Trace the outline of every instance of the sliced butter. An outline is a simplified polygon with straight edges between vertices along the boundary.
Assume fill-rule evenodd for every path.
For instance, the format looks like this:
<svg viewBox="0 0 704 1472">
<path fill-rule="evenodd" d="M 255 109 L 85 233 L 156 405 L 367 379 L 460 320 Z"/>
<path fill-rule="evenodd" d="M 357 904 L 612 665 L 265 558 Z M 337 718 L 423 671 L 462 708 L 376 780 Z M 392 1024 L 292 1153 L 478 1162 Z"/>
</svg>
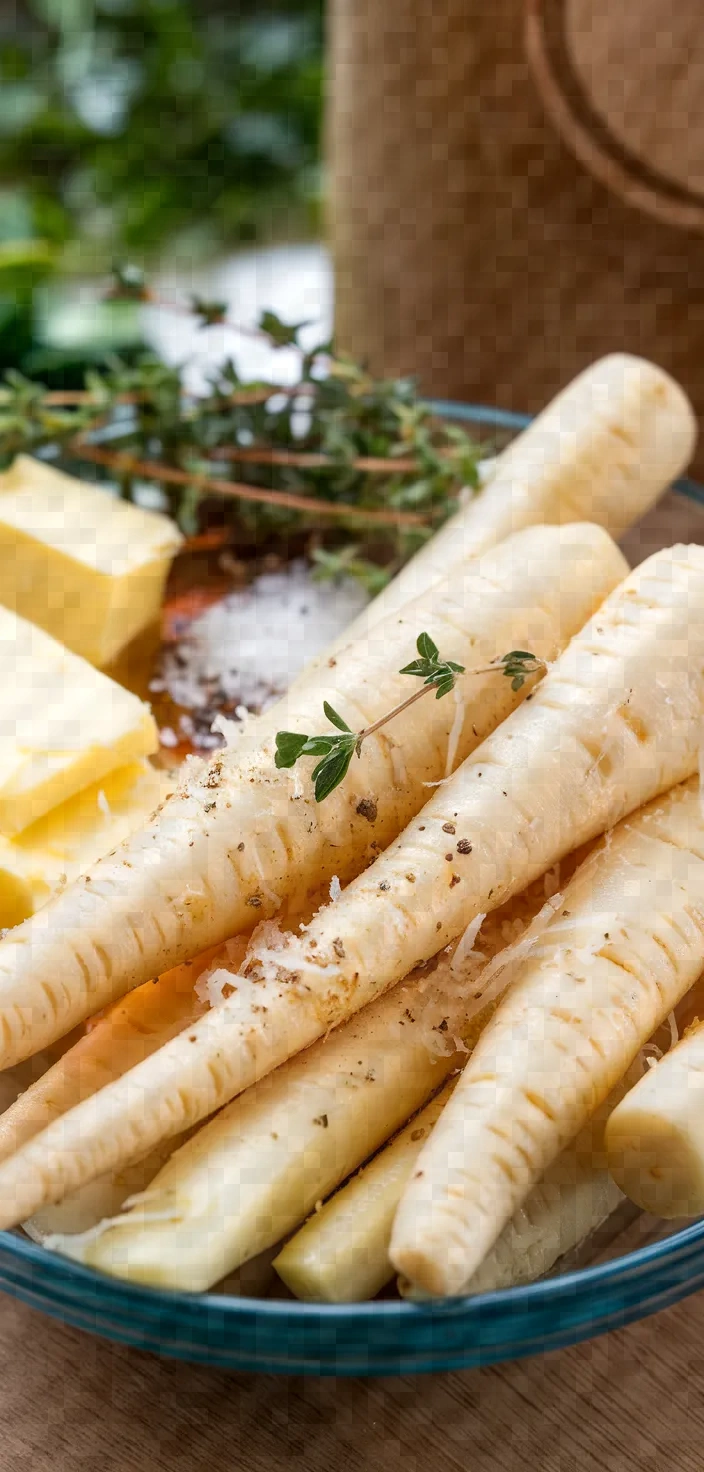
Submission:
<svg viewBox="0 0 704 1472">
<path fill-rule="evenodd" d="M 13 839 L 0 838 L 0 927 L 8 928 L 29 917 L 66 883 L 74 880 L 100 857 L 104 856 L 145 821 L 173 787 L 173 781 L 146 762 L 133 762 L 108 775 L 58 807 Z"/>
<path fill-rule="evenodd" d="M 0 607 L 0 834 L 14 835 L 109 772 L 157 749 L 157 731 L 151 712 L 143 702 L 30 623 Z"/>
<path fill-rule="evenodd" d="M 165 516 L 138 508 L 33 458 L 20 455 L 0 478 L 0 602 L 48 631 L 75 652 L 99 667 L 109 663 L 130 640 L 158 617 L 170 564 L 183 539 L 174 524 Z"/>
</svg>

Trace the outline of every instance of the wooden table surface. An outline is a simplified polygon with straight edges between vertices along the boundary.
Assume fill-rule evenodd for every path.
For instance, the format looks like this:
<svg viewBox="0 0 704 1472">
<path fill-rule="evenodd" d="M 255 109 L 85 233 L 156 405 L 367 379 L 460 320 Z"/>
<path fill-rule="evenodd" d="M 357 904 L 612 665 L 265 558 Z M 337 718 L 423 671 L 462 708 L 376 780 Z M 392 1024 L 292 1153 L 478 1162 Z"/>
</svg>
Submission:
<svg viewBox="0 0 704 1472">
<path fill-rule="evenodd" d="M 3 1472 L 421 1472 L 583 1472 L 702 1472 L 704 1452 L 704 1295 L 621 1332 L 542 1358 L 475 1372 L 380 1380 L 325 1380 L 235 1375 L 177 1364 L 103 1342 L 50 1321 L 7 1298 L 0 1298 L 0 1467 Z"/>
</svg>

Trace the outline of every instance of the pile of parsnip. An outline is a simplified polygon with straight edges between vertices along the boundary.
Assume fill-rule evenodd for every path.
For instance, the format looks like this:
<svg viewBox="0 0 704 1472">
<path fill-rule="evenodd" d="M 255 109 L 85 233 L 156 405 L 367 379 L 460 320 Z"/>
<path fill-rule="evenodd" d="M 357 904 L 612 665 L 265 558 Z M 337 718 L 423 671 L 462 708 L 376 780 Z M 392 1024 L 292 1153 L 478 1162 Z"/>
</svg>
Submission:
<svg viewBox="0 0 704 1472">
<path fill-rule="evenodd" d="M 160 1286 L 202 1291 L 274 1247 L 278 1276 L 297 1296 L 334 1302 L 373 1296 L 398 1273 L 402 1292 L 414 1298 L 475 1292 L 536 1278 L 610 1214 L 624 1190 L 658 1210 L 704 1209 L 704 1033 L 691 1035 L 660 1063 L 650 1042 L 692 990 L 704 966 L 704 818 L 697 777 L 704 718 L 704 546 L 669 547 L 630 572 L 613 539 L 637 521 L 690 459 L 696 429 L 684 393 L 656 366 L 620 354 L 598 362 L 568 387 L 499 459 L 492 478 L 272 711 L 252 720 L 238 743 L 183 769 L 179 787 L 145 827 L 0 942 L 0 1062 L 10 1104 L 0 1118 L 0 1227 L 22 1224 L 38 1241 L 111 1274 Z M 409 694 L 408 664 L 421 631 L 465 671 L 447 698 L 418 700 L 368 737 L 334 792 L 316 803 L 308 756 L 286 771 L 275 766 L 275 733 L 321 730 L 325 702 L 356 732 L 372 727 Z M 494 664 L 513 649 L 531 651 L 546 672 L 522 684 L 499 677 Z M 696 1128 L 686 1104 L 699 1089 Z M 39 1077 L 35 1054 L 55 1059 Z"/>
</svg>

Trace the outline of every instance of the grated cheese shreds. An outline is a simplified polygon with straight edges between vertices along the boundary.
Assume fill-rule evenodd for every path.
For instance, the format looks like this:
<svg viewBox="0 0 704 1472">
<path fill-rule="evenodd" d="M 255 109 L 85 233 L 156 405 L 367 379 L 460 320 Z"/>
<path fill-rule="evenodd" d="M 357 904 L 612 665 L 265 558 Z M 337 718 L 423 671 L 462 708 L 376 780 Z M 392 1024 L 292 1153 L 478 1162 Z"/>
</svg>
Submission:
<svg viewBox="0 0 704 1472">
<path fill-rule="evenodd" d="M 464 723 L 466 708 L 466 704 L 458 686 L 454 686 L 453 693 L 456 708 L 453 723 L 449 735 L 445 771 L 445 778 L 450 777 L 453 773 L 458 746 Z"/>
<path fill-rule="evenodd" d="M 454 974 L 464 969 L 466 962 L 472 958 L 478 963 L 483 960 L 482 953 L 474 950 L 474 943 L 486 918 L 486 913 L 479 913 L 470 923 L 459 940 L 450 964 L 450 971 Z"/>
<path fill-rule="evenodd" d="M 638 1056 L 640 1058 L 644 1072 L 657 1066 L 664 1055 L 662 1049 L 657 1045 L 651 1042 L 644 1045 L 640 1050 Z"/>
<path fill-rule="evenodd" d="M 516 964 L 523 961 L 534 949 L 542 933 L 562 902 L 563 894 L 557 894 L 547 900 L 519 939 L 497 953 L 481 972 L 472 1001 L 468 1008 L 466 1021 L 469 1022 L 491 1002 L 500 996 L 509 983 L 511 974 Z"/>
<path fill-rule="evenodd" d="M 666 1020 L 670 1030 L 670 1048 L 674 1048 L 679 1040 L 679 1031 L 674 1011 L 670 1011 Z"/>
<path fill-rule="evenodd" d="M 81 1249 L 97 1239 L 113 1227 L 120 1226 L 124 1223 L 128 1203 L 125 1202 L 123 1211 L 116 1216 L 103 1219 L 80 1233 L 69 1234 L 59 1233 L 50 1234 L 43 1238 L 42 1246 L 49 1251 L 54 1251 L 68 1257 L 78 1256 L 80 1261 Z M 140 1213 L 139 1221 L 146 1225 L 151 1224 L 172 1223 L 179 1220 L 181 1214 L 173 1209 Z"/>
<path fill-rule="evenodd" d="M 226 747 L 231 748 L 237 746 L 243 730 L 243 722 L 230 720 L 220 712 L 215 717 L 210 728 L 212 733 L 223 737 Z"/>
<path fill-rule="evenodd" d="M 704 721 L 702 721 L 700 729 L 701 733 L 699 743 L 698 761 L 699 781 L 699 795 L 700 807 L 704 813 Z"/>
<path fill-rule="evenodd" d="M 250 849 L 250 853 L 253 857 L 254 865 L 259 876 L 261 892 L 268 901 L 276 908 L 280 908 L 282 901 L 280 896 L 267 884 L 265 874 L 260 855 L 255 843 Z"/>
<path fill-rule="evenodd" d="M 333 875 L 329 888 L 330 901 L 334 903 L 340 899 L 342 891 L 341 883 L 337 875 Z"/>
<path fill-rule="evenodd" d="M 219 966 L 212 970 L 204 972 L 198 979 L 194 987 L 195 994 L 201 1002 L 206 1003 L 210 1008 L 214 1008 L 224 1003 L 231 992 L 233 979 L 233 973 Z"/>
<path fill-rule="evenodd" d="M 104 791 L 100 789 L 97 796 L 97 804 L 100 811 L 105 817 L 109 818 L 111 815 L 111 810 L 109 802 Z"/>
<path fill-rule="evenodd" d="M 387 744 L 390 755 L 392 767 L 394 784 L 398 787 L 402 787 L 406 785 L 407 779 L 407 772 L 403 756 L 401 747 L 390 738 L 386 737 Z"/>
</svg>

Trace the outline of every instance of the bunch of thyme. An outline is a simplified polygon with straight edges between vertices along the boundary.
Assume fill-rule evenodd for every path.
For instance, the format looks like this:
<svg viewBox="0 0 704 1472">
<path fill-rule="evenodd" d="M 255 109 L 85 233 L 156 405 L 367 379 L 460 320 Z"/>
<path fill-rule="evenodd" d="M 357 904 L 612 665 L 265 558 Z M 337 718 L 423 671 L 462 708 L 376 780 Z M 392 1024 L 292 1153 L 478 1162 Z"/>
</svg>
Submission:
<svg viewBox="0 0 704 1472">
<path fill-rule="evenodd" d="M 136 270 L 118 269 L 108 294 L 162 305 L 192 315 L 204 330 L 224 325 L 265 338 L 272 347 L 297 351 L 300 372 L 293 387 L 242 379 L 232 356 L 222 363 L 199 398 L 186 393 L 182 371 L 146 354 L 132 367 L 115 359 L 106 371 L 87 373 L 82 392 L 48 392 L 43 385 L 10 372 L 0 387 L 0 461 L 6 464 L 19 452 L 60 454 L 67 463 L 92 463 L 110 471 L 128 498 L 145 478 L 161 485 L 167 505 L 189 535 L 215 525 L 228 527 L 233 543 L 252 552 L 306 547 L 317 561 L 321 577 L 350 573 L 375 592 L 455 508 L 461 491 L 477 487 L 478 445 L 459 427 L 439 420 L 420 398 L 412 378 L 377 379 L 324 342 L 306 349 L 300 340 L 304 323 L 287 324 L 267 310 L 249 330 L 229 322 L 225 303 L 199 298 L 164 302 Z"/>
</svg>

